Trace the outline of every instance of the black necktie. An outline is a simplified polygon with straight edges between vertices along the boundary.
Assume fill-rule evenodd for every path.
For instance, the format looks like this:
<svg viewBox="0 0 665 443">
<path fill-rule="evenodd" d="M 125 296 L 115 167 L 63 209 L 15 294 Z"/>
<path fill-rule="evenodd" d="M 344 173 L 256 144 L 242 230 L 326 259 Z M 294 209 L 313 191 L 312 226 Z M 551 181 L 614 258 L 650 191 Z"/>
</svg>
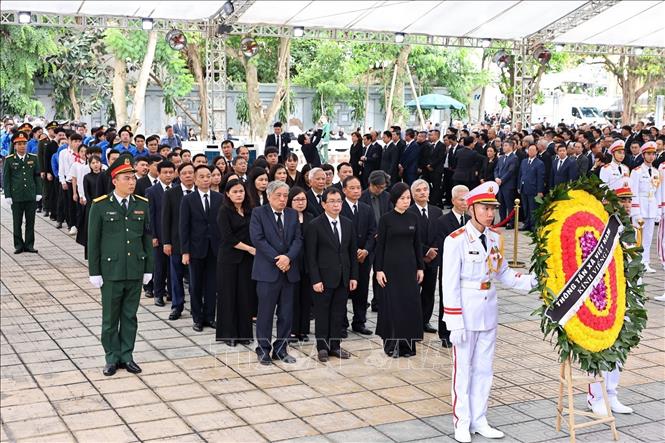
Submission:
<svg viewBox="0 0 665 443">
<path fill-rule="evenodd" d="M 159 180 L 155 179 L 153 181 L 153 185 L 156 185 L 158 181 Z"/>
<path fill-rule="evenodd" d="M 275 214 L 277 217 L 277 223 L 278 231 L 281 237 L 283 238 L 284 234 L 284 227 L 281 216 L 283 214 L 280 212 L 275 212 Z"/>
<path fill-rule="evenodd" d="M 321 205 L 321 195 L 319 194 L 317 194 L 316 197 L 319 205 Z"/>
<path fill-rule="evenodd" d="M 465 222 L 464 224 L 464 215 L 461 215 L 460 218 L 460 226 L 464 226 Z"/>
<path fill-rule="evenodd" d="M 340 245 L 339 232 L 337 228 L 337 221 L 332 221 L 333 228 L 333 232 L 337 245 Z"/>
<path fill-rule="evenodd" d="M 427 213 L 425 208 L 423 208 L 421 209 L 422 213 L 422 217 L 424 218 L 427 218 Z"/>
<path fill-rule="evenodd" d="M 185 191 L 187 195 L 191 193 L 193 191 L 191 190 L 187 190 Z"/>
<path fill-rule="evenodd" d="M 170 185 L 168 185 L 165 187 L 165 191 L 168 191 L 170 189 Z"/>
<path fill-rule="evenodd" d="M 126 212 L 128 208 L 127 204 L 127 200 L 126 198 L 122 199 L 121 204 L 121 205 Z"/>
<path fill-rule="evenodd" d="M 208 215 L 210 208 L 208 197 L 208 194 L 206 193 L 203 195 L 204 199 L 204 206 L 205 214 Z"/>
<path fill-rule="evenodd" d="M 651 167 L 648 167 L 648 172 L 650 177 L 652 176 L 652 172 Z"/>
<path fill-rule="evenodd" d="M 480 238 L 482 244 L 485 251 L 487 251 L 486 238 L 485 234 L 481 234 L 479 238 Z"/>
<path fill-rule="evenodd" d="M 353 207 L 353 216 L 355 217 L 357 213 L 357 204 L 354 204 Z"/>
<path fill-rule="evenodd" d="M 618 165 L 618 169 L 620 174 L 622 175 L 622 169 L 621 165 Z"/>
</svg>

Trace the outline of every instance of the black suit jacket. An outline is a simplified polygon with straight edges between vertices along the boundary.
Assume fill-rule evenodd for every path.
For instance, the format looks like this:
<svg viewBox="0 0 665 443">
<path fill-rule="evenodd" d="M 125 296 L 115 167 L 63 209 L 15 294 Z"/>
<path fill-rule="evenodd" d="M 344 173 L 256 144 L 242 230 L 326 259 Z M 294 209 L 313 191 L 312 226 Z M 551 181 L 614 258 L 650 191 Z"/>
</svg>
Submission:
<svg viewBox="0 0 665 443">
<path fill-rule="evenodd" d="M 408 211 L 412 212 L 418 216 L 418 230 L 420 237 L 421 249 L 423 254 L 426 254 L 429 248 L 438 248 L 436 259 L 429 263 L 425 263 L 426 268 L 435 268 L 439 265 L 441 254 L 442 252 L 437 243 L 437 237 L 438 221 L 442 214 L 442 210 L 435 206 L 427 204 L 427 209 L 428 217 L 423 217 L 421 210 L 414 203 L 409 207 Z"/>
<path fill-rule="evenodd" d="M 576 180 L 579 178 L 579 172 L 577 167 L 577 163 L 575 159 L 571 157 L 567 157 L 561 167 L 562 168 L 557 168 L 559 161 L 558 157 L 552 160 L 552 182 L 551 187 L 557 186 L 559 184 Z"/>
<path fill-rule="evenodd" d="M 375 222 L 378 227 L 378 221 L 382 215 L 392 210 L 393 209 L 393 205 L 390 200 L 390 195 L 384 190 L 379 196 L 379 203 L 380 213 L 378 218 L 375 217 Z M 359 200 L 369 206 L 374 216 L 374 211 L 372 205 L 372 195 L 368 189 L 363 191 Z"/>
<path fill-rule="evenodd" d="M 452 177 L 452 180 L 467 183 L 471 183 L 478 180 L 479 173 L 477 172 L 481 170 L 483 163 L 483 157 L 474 150 L 464 147 L 458 148 L 454 156 L 455 160 L 455 171 Z"/>
<path fill-rule="evenodd" d="M 279 156 L 280 162 L 284 162 L 290 152 L 289 145 L 290 141 L 290 137 L 288 133 L 283 132 L 280 134 L 281 146 L 278 146 L 277 141 L 277 136 L 273 133 L 268 135 L 265 142 L 265 147 L 272 146 L 276 146 L 279 150 Z"/>
<path fill-rule="evenodd" d="M 349 280 L 357 280 L 358 276 L 357 247 L 356 237 L 351 220 L 342 216 L 338 217 L 339 222 L 338 230 L 341 226 L 341 243 L 335 237 L 326 214 L 322 214 L 310 222 L 305 235 L 305 248 L 309 274 L 312 285 L 322 282 L 325 288 L 336 288 L 342 285 L 348 288 Z"/>
<path fill-rule="evenodd" d="M 432 168 L 434 173 L 443 173 L 445 160 L 447 155 L 446 146 L 441 141 L 437 141 L 437 142 L 432 148 L 430 156 L 428 161 L 428 165 Z"/>
<path fill-rule="evenodd" d="M 139 195 L 145 197 L 147 189 L 154 185 L 148 173 L 145 176 L 141 178 L 137 181 L 134 194 Z"/>
<path fill-rule="evenodd" d="M 366 159 L 363 166 L 362 174 L 366 181 L 371 173 L 375 170 L 379 170 L 381 167 L 381 163 L 383 150 L 381 145 L 374 141 L 368 148 L 365 154 Z"/>
<path fill-rule="evenodd" d="M 553 156 L 546 150 L 541 153 L 537 154 L 537 157 L 544 163 L 545 171 L 545 193 L 547 193 L 551 185 L 552 167 L 552 162 Z"/>
<path fill-rule="evenodd" d="M 452 210 L 442 215 L 437 220 L 435 224 L 435 239 L 436 247 L 438 247 L 438 257 L 441 258 L 443 254 L 443 246 L 446 237 L 453 232 L 463 226 L 460 222 L 456 214 Z M 465 224 L 471 218 L 465 214 L 464 219 Z"/>
<path fill-rule="evenodd" d="M 166 244 L 171 245 L 173 254 L 181 255 L 179 226 L 180 220 L 180 207 L 183 196 L 185 192 L 181 185 L 173 187 L 164 194 L 162 213 L 162 244 Z"/>
<path fill-rule="evenodd" d="M 396 183 L 399 178 L 398 175 L 398 167 L 400 154 L 398 146 L 394 142 L 390 142 L 383 150 L 381 159 L 380 168 L 382 170 L 391 176 L 391 183 Z"/>
<path fill-rule="evenodd" d="M 322 205 L 318 201 L 317 197 L 312 189 L 310 189 L 306 192 L 307 200 L 308 200 L 307 207 L 307 211 L 311 214 L 316 217 L 324 212 Z"/>
<path fill-rule="evenodd" d="M 222 194 L 214 191 L 209 191 L 210 208 L 208 214 L 205 214 L 203 204 L 200 196 L 197 191 L 183 197 L 180 210 L 180 228 L 181 250 L 182 254 L 189 253 L 192 258 L 206 258 L 210 248 L 215 256 L 218 254 L 220 243 L 220 230 L 217 221 L 218 212 L 221 208 L 223 199 Z"/>
<path fill-rule="evenodd" d="M 153 237 L 159 240 L 159 245 L 162 246 L 162 235 L 163 231 L 162 218 L 164 196 L 165 194 L 164 189 L 160 183 L 157 184 L 159 185 L 150 187 L 146 192 L 146 196 L 149 201 L 150 223 L 150 230 Z"/>
<path fill-rule="evenodd" d="M 586 154 L 582 154 L 576 159 L 577 163 L 578 169 L 579 174 L 585 176 L 587 175 L 590 168 L 590 166 L 589 162 L 590 162 L 589 158 Z"/>
<path fill-rule="evenodd" d="M 375 238 L 377 226 L 372 209 L 367 204 L 360 201 L 357 202 L 357 212 L 355 218 L 353 214 L 352 208 L 346 200 L 344 200 L 341 215 L 352 221 L 356 235 L 358 249 L 366 249 L 370 254 L 373 253 L 375 245 Z"/>
<path fill-rule="evenodd" d="M 361 165 L 359 163 L 364 150 L 363 144 L 359 141 L 358 143 L 354 144 L 350 147 L 349 158 L 349 162 L 353 170 L 353 176 L 359 177 L 361 173 L 362 169 Z"/>
<path fill-rule="evenodd" d="M 106 195 L 113 191 L 114 186 L 108 169 L 100 172 L 100 176 L 97 181 L 96 190 L 96 194 L 99 196 Z M 57 180 L 57 177 L 54 179 Z"/>
</svg>

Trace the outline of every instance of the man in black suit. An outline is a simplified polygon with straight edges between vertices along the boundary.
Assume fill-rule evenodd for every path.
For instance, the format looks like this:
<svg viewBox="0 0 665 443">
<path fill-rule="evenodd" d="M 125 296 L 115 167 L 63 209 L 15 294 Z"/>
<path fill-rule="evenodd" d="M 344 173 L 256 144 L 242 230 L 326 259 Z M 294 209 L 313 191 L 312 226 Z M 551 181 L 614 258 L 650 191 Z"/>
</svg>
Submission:
<svg viewBox="0 0 665 443">
<path fill-rule="evenodd" d="M 186 268 L 182 261 L 182 254 L 179 229 L 180 223 L 180 208 L 183 197 L 195 192 L 194 181 L 194 165 L 183 162 L 178 168 L 179 185 L 173 185 L 171 189 L 165 192 L 162 214 L 162 241 L 164 254 L 169 256 L 170 271 L 169 275 L 170 293 L 172 297 L 171 312 L 168 320 L 175 320 L 179 319 L 184 308 L 184 279 Z"/>
<path fill-rule="evenodd" d="M 257 282 L 258 309 L 256 324 L 257 347 L 256 352 L 260 363 L 269 366 L 272 362 L 270 353 L 272 349 L 272 359 L 278 359 L 286 363 L 295 363 L 296 359 L 287 353 L 287 341 L 290 335 L 293 318 L 294 285 L 300 281 L 299 258 L 302 251 L 303 244 L 298 215 L 294 209 L 286 207 L 289 188 L 283 181 L 273 181 L 267 186 L 268 204 L 255 208 L 252 212 L 250 223 L 250 237 L 256 250 L 252 271 L 252 279 Z M 271 345 L 273 318 L 277 307 L 277 336 L 275 342 Z"/>
<path fill-rule="evenodd" d="M 528 158 L 522 160 L 518 183 L 518 190 L 522 203 L 524 214 L 524 227 L 521 229 L 525 231 L 535 229 L 535 222 L 533 214 L 536 208 L 535 197 L 543 197 L 544 189 L 544 173 L 545 168 L 543 162 L 537 158 L 537 147 L 532 143 L 528 148 Z"/>
<path fill-rule="evenodd" d="M 444 200 L 444 204 L 450 206 L 452 205 L 451 191 L 453 186 L 453 180 L 452 178 L 455 170 L 456 162 L 456 154 L 460 147 L 457 142 L 456 136 L 452 134 L 446 134 L 444 137 L 444 144 L 446 147 L 446 156 L 443 163 L 443 173 L 442 184 Z"/>
<path fill-rule="evenodd" d="M 454 185 L 462 184 L 471 189 L 476 186 L 476 184 L 479 180 L 478 175 L 483 163 L 483 157 L 474 150 L 472 149 L 471 145 L 473 141 L 472 137 L 468 136 L 463 139 L 464 146 L 455 150 L 453 156 L 455 161 L 454 172 L 452 178 Z"/>
<path fill-rule="evenodd" d="M 408 210 L 418 216 L 418 229 L 420 236 L 421 249 L 424 254 L 424 261 L 425 265 L 424 276 L 421 286 L 421 298 L 423 317 L 423 326 L 424 332 L 433 333 L 437 331 L 430 323 L 430 319 L 433 312 L 436 286 L 439 264 L 439 248 L 436 243 L 437 223 L 442 214 L 441 209 L 433 205 L 428 204 L 430 189 L 429 185 L 424 179 L 417 179 L 411 186 L 411 193 L 413 197 L 413 203 Z"/>
<path fill-rule="evenodd" d="M 383 131 L 382 139 L 385 145 L 382 152 L 380 169 L 390 176 L 391 185 L 397 182 L 398 176 L 399 151 L 396 143 L 392 141 L 393 135 L 390 131 Z"/>
<path fill-rule="evenodd" d="M 373 262 L 373 255 L 375 243 L 376 228 L 377 224 L 371 207 L 365 203 L 359 201 L 362 191 L 360 179 L 356 177 L 347 177 L 343 183 L 343 192 L 345 197 L 342 209 L 341 215 L 352 220 L 357 242 L 357 259 L 359 268 L 357 288 L 350 293 L 353 305 L 352 331 L 365 335 L 373 334 L 366 326 L 366 317 L 371 266 Z M 344 315 L 342 337 L 345 337 L 348 324 L 348 316 Z"/>
<path fill-rule="evenodd" d="M 311 188 L 306 192 L 307 200 L 308 198 L 307 211 L 309 212 L 315 217 L 323 213 L 324 211 L 321 203 L 322 195 L 326 187 L 326 175 L 323 169 L 317 167 L 312 169 L 308 172 L 309 176 L 309 181 Z"/>
<path fill-rule="evenodd" d="M 189 288 L 193 321 L 193 329 L 200 333 L 205 325 L 216 329 L 215 317 L 216 299 L 216 269 L 217 255 L 220 244 L 220 232 L 217 221 L 218 212 L 221 207 L 223 198 L 221 193 L 210 190 L 211 170 L 208 165 L 200 165 L 195 168 L 195 184 L 198 190 L 182 198 L 180 220 L 180 232 L 182 259 L 182 263 L 189 266 Z"/>
<path fill-rule="evenodd" d="M 443 246 L 446 237 L 453 232 L 463 226 L 468 222 L 469 218 L 466 214 L 467 208 L 465 197 L 469 190 L 465 185 L 456 185 L 451 192 L 451 197 L 453 205 L 452 209 L 438 218 L 435 231 L 437 245 L 439 254 L 436 260 L 441 267 L 441 258 L 443 255 Z M 439 276 L 439 310 L 438 333 L 444 347 L 448 348 L 452 346 L 449 340 L 450 332 L 447 328 L 443 318 L 442 275 L 442 271 Z"/>
<path fill-rule="evenodd" d="M 552 168 L 552 187 L 554 187 L 561 183 L 573 181 L 579 179 L 579 173 L 577 167 L 577 163 L 575 159 L 567 156 L 567 149 L 564 144 L 560 144 L 557 148 L 557 158 L 553 161 Z"/>
<path fill-rule="evenodd" d="M 382 149 L 379 144 L 372 140 L 373 136 L 370 134 L 365 134 L 363 137 L 363 148 L 360 159 L 362 167 L 360 176 L 363 189 L 367 188 L 369 176 L 373 171 L 381 169 Z"/>
<path fill-rule="evenodd" d="M 283 132 L 283 126 L 282 122 L 278 121 L 273 124 L 273 134 L 269 134 L 266 139 L 264 146 L 266 147 L 270 146 L 274 146 L 278 148 L 279 152 L 279 162 L 283 164 L 286 160 L 290 151 L 289 144 L 291 140 L 289 134 Z"/>
<path fill-rule="evenodd" d="M 157 184 L 150 187 L 146 192 L 146 196 L 149 202 L 150 222 L 154 260 L 153 283 L 154 302 L 156 306 L 165 306 L 164 297 L 166 294 L 169 257 L 163 252 L 163 217 L 162 219 L 164 197 L 165 193 L 170 190 L 172 182 L 174 177 L 175 167 L 171 161 L 163 161 L 158 166 L 159 180 Z"/>
<path fill-rule="evenodd" d="M 340 334 L 342 329 L 342 320 L 346 312 L 346 303 L 349 292 L 356 290 L 358 273 L 357 252 L 357 243 L 352 221 L 344 217 L 340 217 L 343 201 L 341 192 L 333 187 L 328 187 L 323 194 L 322 199 L 325 212 L 310 222 L 305 234 L 305 247 L 309 274 L 314 293 L 315 332 L 319 362 L 327 362 L 330 355 L 347 360 L 351 355 L 341 348 Z"/>
<path fill-rule="evenodd" d="M 422 176 L 431 184 L 430 203 L 441 208 L 443 204 L 443 181 L 444 165 L 447 154 L 447 150 L 445 145 L 440 139 L 440 131 L 437 129 L 433 129 L 428 134 L 430 145 L 432 146 L 429 157 Z"/>
<path fill-rule="evenodd" d="M 586 176 L 590 168 L 590 161 L 588 156 L 584 152 L 584 148 L 582 142 L 574 142 L 574 155 L 576 160 L 579 173 L 582 176 Z"/>
<path fill-rule="evenodd" d="M 538 152 L 537 157 L 539 159 L 543 162 L 545 171 L 544 176 L 544 193 L 546 194 L 549 190 L 551 181 L 552 167 L 552 156 L 547 150 L 547 144 L 546 140 L 542 139 L 537 142 L 537 148 Z"/>
<path fill-rule="evenodd" d="M 152 155 L 147 158 L 147 162 L 149 167 L 148 173 L 144 176 L 138 179 L 136 186 L 135 194 L 140 195 L 145 197 L 146 190 L 150 187 L 158 183 L 159 180 L 157 166 L 164 159 L 158 155 Z"/>
<path fill-rule="evenodd" d="M 342 191 L 343 187 L 343 182 L 347 177 L 354 176 L 352 166 L 347 162 L 342 162 L 337 165 L 336 171 L 337 169 L 338 182 L 334 183 L 332 186 L 337 188 L 338 190 Z"/>
<path fill-rule="evenodd" d="M 388 174 L 382 171 L 374 171 L 370 176 L 368 189 L 363 191 L 359 200 L 367 205 L 371 208 L 377 227 L 378 222 L 382 215 L 391 210 L 393 206 L 390 200 L 390 195 L 385 190 L 389 184 L 390 178 Z M 378 312 L 378 306 L 379 294 L 382 289 L 374 275 L 372 281 L 374 295 L 370 305 L 373 312 Z"/>
</svg>

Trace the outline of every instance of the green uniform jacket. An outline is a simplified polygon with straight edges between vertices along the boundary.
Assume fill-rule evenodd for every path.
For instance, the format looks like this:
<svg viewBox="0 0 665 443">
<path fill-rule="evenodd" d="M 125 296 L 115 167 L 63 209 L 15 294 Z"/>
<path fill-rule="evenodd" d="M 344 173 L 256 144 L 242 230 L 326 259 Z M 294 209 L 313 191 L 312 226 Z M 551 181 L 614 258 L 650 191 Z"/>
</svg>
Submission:
<svg viewBox="0 0 665 443">
<path fill-rule="evenodd" d="M 133 280 L 142 280 L 143 273 L 153 273 L 153 258 L 152 237 L 149 232 L 149 209 L 148 200 L 142 197 L 133 195 L 129 199 L 128 208 L 126 212 L 112 193 L 98 198 L 94 200 L 90 210 L 88 229 L 88 250 L 89 276 L 101 275 L 104 280 L 114 281 Z"/>
<path fill-rule="evenodd" d="M 17 202 L 36 201 L 36 194 L 41 194 L 40 188 L 40 174 L 37 155 L 27 153 L 23 161 L 18 158 L 16 154 L 9 155 L 5 158 L 3 172 L 5 197 Z"/>
</svg>

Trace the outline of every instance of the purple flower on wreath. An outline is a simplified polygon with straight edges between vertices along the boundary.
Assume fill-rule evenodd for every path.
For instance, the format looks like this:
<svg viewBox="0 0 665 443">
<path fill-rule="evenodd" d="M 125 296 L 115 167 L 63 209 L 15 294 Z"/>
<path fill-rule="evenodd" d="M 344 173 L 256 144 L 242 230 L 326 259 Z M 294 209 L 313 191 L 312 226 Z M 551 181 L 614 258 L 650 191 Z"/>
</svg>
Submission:
<svg viewBox="0 0 665 443">
<path fill-rule="evenodd" d="M 607 289 L 603 278 L 593 287 L 590 296 L 590 298 L 594 305 L 599 311 L 603 311 L 607 305 Z M 592 231 L 586 231 L 579 239 L 582 252 L 582 260 L 585 260 L 595 247 L 598 241 Z"/>
</svg>

